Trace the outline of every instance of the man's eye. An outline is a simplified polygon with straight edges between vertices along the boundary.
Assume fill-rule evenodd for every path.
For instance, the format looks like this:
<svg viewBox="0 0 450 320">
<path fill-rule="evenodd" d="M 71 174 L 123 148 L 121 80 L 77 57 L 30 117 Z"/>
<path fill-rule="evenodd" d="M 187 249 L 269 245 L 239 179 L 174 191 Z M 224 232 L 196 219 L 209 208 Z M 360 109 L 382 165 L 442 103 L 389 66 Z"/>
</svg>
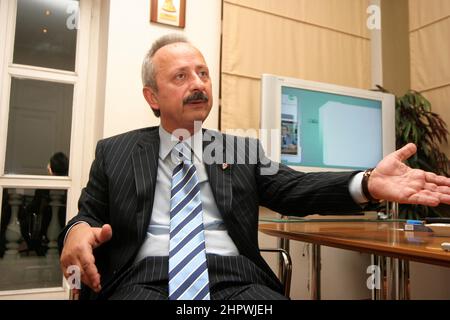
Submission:
<svg viewBox="0 0 450 320">
<path fill-rule="evenodd" d="M 185 78 L 185 74 L 178 74 L 174 77 L 178 80 L 183 80 Z"/>
<path fill-rule="evenodd" d="M 207 77 L 209 76 L 207 71 L 200 71 L 199 73 L 200 77 L 204 77 L 202 78 Z"/>
</svg>

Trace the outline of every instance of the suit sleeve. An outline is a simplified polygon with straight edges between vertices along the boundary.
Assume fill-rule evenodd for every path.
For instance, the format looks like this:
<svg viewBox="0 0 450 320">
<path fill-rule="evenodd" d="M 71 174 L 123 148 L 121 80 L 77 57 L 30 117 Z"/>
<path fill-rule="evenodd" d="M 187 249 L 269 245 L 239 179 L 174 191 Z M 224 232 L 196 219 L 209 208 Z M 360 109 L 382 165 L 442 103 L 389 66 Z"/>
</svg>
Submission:
<svg viewBox="0 0 450 320">
<path fill-rule="evenodd" d="M 104 162 L 104 146 L 101 140 L 97 145 L 95 154 L 95 158 L 91 166 L 89 180 L 86 187 L 82 191 L 78 204 L 78 214 L 68 222 L 64 229 L 60 233 L 58 241 L 60 249 L 62 249 L 66 233 L 75 223 L 82 222 L 86 222 L 92 227 L 99 227 L 108 222 L 109 209 L 108 204 L 108 179 L 105 173 Z"/>
<path fill-rule="evenodd" d="M 311 214 L 339 214 L 354 213 L 362 210 L 361 206 L 354 202 L 349 190 L 349 185 L 350 179 L 358 172 L 330 172 L 308 173 L 296 171 L 280 163 L 274 162 L 267 158 L 261 145 L 262 144 L 258 144 L 258 164 L 256 167 L 256 172 L 258 192 L 260 199 L 260 205 L 285 215 L 303 216 Z"/>
</svg>

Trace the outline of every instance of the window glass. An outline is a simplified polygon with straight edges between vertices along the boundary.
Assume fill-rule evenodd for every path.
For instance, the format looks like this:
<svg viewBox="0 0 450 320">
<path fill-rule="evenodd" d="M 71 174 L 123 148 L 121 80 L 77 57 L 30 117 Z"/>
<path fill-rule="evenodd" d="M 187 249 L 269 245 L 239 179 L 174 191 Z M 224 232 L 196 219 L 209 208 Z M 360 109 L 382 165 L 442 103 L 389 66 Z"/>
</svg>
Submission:
<svg viewBox="0 0 450 320">
<path fill-rule="evenodd" d="M 73 85 L 43 81 L 13 78 L 11 88 L 5 170 L 6 174 L 45 175 L 50 174 L 64 176 L 68 175 L 68 162 L 70 146 L 72 115 Z M 49 164 L 53 165 L 52 171 L 47 168 Z"/>
<path fill-rule="evenodd" d="M 59 258 L 57 244 L 58 235 L 65 224 L 66 216 L 66 202 L 67 194 L 66 190 L 30 189 L 3 189 L 2 194 L 0 243 L 0 290 L 15 290 L 37 288 L 60 287 L 62 283 L 62 273 L 59 266 Z"/>
<path fill-rule="evenodd" d="M 79 2 L 74 0 L 18 0 L 13 62 L 17 64 L 31 65 L 49 68 L 75 71 L 75 63 Z"/>
</svg>

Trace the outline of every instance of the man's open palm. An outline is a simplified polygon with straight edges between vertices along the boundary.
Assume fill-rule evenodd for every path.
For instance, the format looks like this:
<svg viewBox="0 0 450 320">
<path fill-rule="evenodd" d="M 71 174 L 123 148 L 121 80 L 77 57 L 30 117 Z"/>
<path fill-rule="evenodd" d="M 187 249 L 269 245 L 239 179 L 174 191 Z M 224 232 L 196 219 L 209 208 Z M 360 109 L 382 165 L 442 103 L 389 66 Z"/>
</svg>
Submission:
<svg viewBox="0 0 450 320">
<path fill-rule="evenodd" d="M 415 145 L 411 143 L 402 148 L 386 156 L 377 166 L 370 177 L 368 186 L 370 194 L 375 198 L 401 203 L 412 204 L 419 204 L 429 206 L 436 206 L 442 203 L 450 204 L 450 179 L 443 176 L 439 176 L 433 173 L 424 171 L 419 169 L 412 169 L 403 162 L 416 153 L 417 149 Z"/>
</svg>

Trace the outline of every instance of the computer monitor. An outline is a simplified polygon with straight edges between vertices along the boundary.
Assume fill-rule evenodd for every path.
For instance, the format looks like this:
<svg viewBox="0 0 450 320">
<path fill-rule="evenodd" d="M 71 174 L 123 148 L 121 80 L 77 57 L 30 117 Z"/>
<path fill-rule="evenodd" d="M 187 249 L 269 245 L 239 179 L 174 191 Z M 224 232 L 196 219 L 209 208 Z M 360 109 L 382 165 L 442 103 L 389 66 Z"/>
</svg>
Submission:
<svg viewBox="0 0 450 320">
<path fill-rule="evenodd" d="M 265 74 L 262 77 L 261 112 L 261 130 L 261 141 L 269 158 L 305 172 L 318 171 L 335 171 L 362 170 L 375 166 L 385 156 L 395 150 L 395 95 L 377 92 L 273 75 Z"/>
</svg>

